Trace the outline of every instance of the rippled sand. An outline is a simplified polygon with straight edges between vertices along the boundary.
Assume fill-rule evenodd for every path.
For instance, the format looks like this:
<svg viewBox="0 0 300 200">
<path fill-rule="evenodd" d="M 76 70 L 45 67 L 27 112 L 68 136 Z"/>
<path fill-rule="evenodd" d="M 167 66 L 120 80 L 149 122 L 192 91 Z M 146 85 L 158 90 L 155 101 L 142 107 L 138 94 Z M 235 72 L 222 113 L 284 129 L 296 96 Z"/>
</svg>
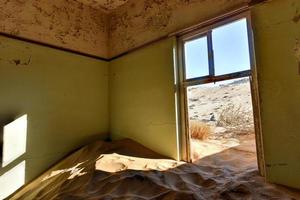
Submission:
<svg viewBox="0 0 300 200">
<path fill-rule="evenodd" d="M 204 158 L 193 163 L 178 162 L 170 159 L 165 158 L 140 145 L 130 140 L 122 140 L 110 143 L 106 142 L 96 142 L 81 149 L 65 159 L 30 184 L 25 187 L 12 197 L 12 199 L 40 199 L 44 200 L 59 199 L 77 200 L 82 199 L 88 200 L 109 199 L 178 199 L 182 200 L 193 199 L 203 199 L 207 200 L 224 199 L 244 199 L 263 200 L 278 199 L 282 200 L 287 199 L 300 199 L 299 193 L 290 191 L 284 188 L 264 183 L 264 179 L 258 175 L 255 159 L 253 161 L 253 153 L 232 148 Z"/>
</svg>

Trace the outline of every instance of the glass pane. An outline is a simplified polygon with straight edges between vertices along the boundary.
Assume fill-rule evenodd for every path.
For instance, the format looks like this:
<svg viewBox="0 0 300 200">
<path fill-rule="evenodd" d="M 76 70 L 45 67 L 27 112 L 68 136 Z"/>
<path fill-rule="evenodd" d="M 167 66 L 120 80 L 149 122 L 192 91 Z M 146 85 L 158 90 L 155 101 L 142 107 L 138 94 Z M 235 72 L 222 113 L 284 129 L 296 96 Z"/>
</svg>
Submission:
<svg viewBox="0 0 300 200">
<path fill-rule="evenodd" d="M 185 49 L 185 63 L 186 79 L 189 79 L 208 75 L 209 73 L 208 53 L 207 44 L 207 37 L 203 37 L 185 43 L 184 47 Z"/>
<path fill-rule="evenodd" d="M 247 29 L 247 19 L 243 19 L 220 27 L 212 30 L 212 36 L 214 53 L 215 71 L 215 75 L 220 75 L 232 73 L 251 69 L 250 68 L 250 61 L 248 40 Z"/>
</svg>

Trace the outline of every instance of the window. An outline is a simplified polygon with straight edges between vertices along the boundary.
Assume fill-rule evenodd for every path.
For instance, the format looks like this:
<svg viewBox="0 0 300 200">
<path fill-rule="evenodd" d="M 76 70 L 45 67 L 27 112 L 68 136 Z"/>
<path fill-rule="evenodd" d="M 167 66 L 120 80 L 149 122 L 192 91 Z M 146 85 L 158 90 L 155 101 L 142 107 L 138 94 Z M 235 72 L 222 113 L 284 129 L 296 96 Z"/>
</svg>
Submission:
<svg viewBox="0 0 300 200">
<path fill-rule="evenodd" d="M 184 43 L 184 54 L 185 78 L 187 85 L 191 79 L 195 83 L 213 82 L 225 80 L 229 76 L 234 76 L 235 78 L 249 76 L 251 67 L 248 36 L 247 19 L 243 18 L 238 20 L 207 31 L 199 36 L 192 38 L 183 39 Z"/>
<path fill-rule="evenodd" d="M 250 70 L 250 60 L 248 40 L 247 29 L 247 23 L 246 18 L 238 21 L 225 25 L 215 29 L 213 29 L 212 34 L 212 38 L 214 57 L 215 75 L 222 75 L 242 71 L 246 70 Z"/>
<path fill-rule="evenodd" d="M 209 26 L 200 30 L 194 30 L 183 35 L 179 39 L 180 48 L 181 68 L 178 70 L 181 84 L 181 107 L 179 111 L 181 118 L 181 123 L 183 132 L 180 143 L 182 147 L 182 159 L 189 161 L 195 161 L 204 157 L 216 155 L 224 151 L 229 148 L 236 149 L 246 149 L 252 152 L 253 157 L 258 158 L 262 158 L 262 139 L 260 125 L 259 104 L 256 75 L 254 65 L 254 57 L 250 27 L 249 13 L 246 12 Z M 264 160 L 257 159 L 259 168 L 261 175 L 264 175 Z"/>
<path fill-rule="evenodd" d="M 209 75 L 209 67 L 207 45 L 207 37 L 205 36 L 206 37 L 202 37 L 189 41 L 188 40 L 185 44 L 185 54 L 186 74 L 186 78 L 188 79 Z"/>
</svg>

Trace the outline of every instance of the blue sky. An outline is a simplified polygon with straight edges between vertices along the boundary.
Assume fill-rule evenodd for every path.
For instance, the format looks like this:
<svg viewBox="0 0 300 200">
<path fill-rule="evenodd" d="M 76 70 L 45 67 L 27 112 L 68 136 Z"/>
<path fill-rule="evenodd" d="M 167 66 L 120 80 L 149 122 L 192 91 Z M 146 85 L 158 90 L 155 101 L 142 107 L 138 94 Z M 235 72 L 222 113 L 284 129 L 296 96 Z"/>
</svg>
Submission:
<svg viewBox="0 0 300 200">
<path fill-rule="evenodd" d="M 219 75 L 231 73 L 250 69 L 250 64 L 249 51 L 247 31 L 247 23 L 246 19 L 241 19 L 241 20 L 213 29 L 212 34 L 214 55 L 215 69 L 215 75 Z M 193 78 L 208 75 L 208 66 L 207 39 L 206 37 L 202 37 L 185 43 L 185 51 L 186 73 L 186 78 Z"/>
</svg>

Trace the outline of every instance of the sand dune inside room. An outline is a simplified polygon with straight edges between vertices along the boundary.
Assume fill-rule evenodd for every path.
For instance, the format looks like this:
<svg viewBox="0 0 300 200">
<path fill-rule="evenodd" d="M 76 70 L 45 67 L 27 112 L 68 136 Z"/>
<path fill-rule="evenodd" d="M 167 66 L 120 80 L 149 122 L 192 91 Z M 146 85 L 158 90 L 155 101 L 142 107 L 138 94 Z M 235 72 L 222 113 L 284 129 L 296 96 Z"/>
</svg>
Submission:
<svg viewBox="0 0 300 200">
<path fill-rule="evenodd" d="M 96 142 L 84 147 L 68 157 L 49 170 L 37 179 L 18 192 L 12 199 L 22 199 L 26 200 L 35 199 L 140 199 L 257 199 L 265 200 L 274 199 L 300 199 L 300 194 L 281 187 L 265 183 L 263 178 L 259 176 L 257 169 L 255 157 L 249 153 L 241 151 L 237 148 L 229 149 L 193 163 L 180 162 L 167 158 L 156 153 L 131 140 L 121 140 L 113 142 Z"/>
</svg>

